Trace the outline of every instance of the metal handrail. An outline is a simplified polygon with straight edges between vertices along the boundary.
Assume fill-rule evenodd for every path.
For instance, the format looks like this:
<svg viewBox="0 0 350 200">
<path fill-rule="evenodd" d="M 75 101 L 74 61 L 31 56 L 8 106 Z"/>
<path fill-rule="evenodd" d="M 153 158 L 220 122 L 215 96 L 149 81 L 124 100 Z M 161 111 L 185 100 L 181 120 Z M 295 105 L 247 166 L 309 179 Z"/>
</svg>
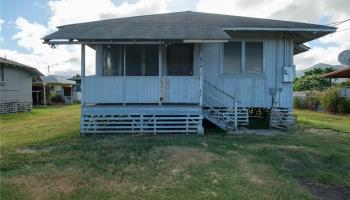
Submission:
<svg viewBox="0 0 350 200">
<path fill-rule="evenodd" d="M 203 79 L 202 79 L 204 83 L 205 83 L 221 93 L 232 99 L 234 103 L 234 118 L 235 130 L 236 132 L 238 127 L 237 116 L 237 103 L 242 103 L 239 101 L 233 96 L 220 89 L 214 85 L 207 81 Z M 226 105 L 223 103 L 213 95 L 206 92 L 202 92 L 205 93 L 211 97 L 215 100 L 223 105 Z"/>
<path fill-rule="evenodd" d="M 207 80 L 203 79 L 203 83 L 204 82 L 215 89 L 221 93 L 234 100 L 238 102 L 238 103 L 242 103 L 233 96 L 222 90 L 209 82 Z"/>
</svg>

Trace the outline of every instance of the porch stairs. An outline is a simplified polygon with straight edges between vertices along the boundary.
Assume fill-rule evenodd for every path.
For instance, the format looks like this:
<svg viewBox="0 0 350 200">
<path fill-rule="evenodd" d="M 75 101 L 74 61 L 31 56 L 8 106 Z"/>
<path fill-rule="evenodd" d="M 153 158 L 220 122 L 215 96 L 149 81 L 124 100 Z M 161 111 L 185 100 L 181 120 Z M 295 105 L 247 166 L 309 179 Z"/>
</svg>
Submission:
<svg viewBox="0 0 350 200">
<path fill-rule="evenodd" d="M 203 80 L 203 87 L 205 88 L 203 91 L 203 117 L 219 127 L 228 133 L 236 133 L 239 125 L 248 125 L 248 109 L 246 108 L 238 107 L 239 102 L 236 98 L 222 90 L 205 80 Z M 225 102 L 224 102 L 219 99 L 225 99 Z M 218 99 L 219 96 L 223 98 Z"/>
</svg>

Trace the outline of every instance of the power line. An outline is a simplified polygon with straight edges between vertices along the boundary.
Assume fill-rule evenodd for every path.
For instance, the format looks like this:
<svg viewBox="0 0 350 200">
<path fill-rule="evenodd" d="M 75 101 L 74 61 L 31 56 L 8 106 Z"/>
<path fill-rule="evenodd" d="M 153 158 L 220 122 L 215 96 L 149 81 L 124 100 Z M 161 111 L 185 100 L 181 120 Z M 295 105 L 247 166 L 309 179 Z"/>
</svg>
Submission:
<svg viewBox="0 0 350 200">
<path fill-rule="evenodd" d="M 345 28 L 347 29 L 341 29 L 343 30 L 336 31 L 336 33 L 339 32 L 350 30 L 350 28 Z"/>
<path fill-rule="evenodd" d="M 334 34 L 345 31 L 349 31 L 350 30 L 350 26 L 349 28 L 344 29 L 328 34 L 331 36 Z"/>
<path fill-rule="evenodd" d="M 337 22 L 333 22 L 325 25 L 327 25 L 337 26 L 348 21 L 350 21 L 350 17 L 349 19 L 347 19 Z"/>
</svg>

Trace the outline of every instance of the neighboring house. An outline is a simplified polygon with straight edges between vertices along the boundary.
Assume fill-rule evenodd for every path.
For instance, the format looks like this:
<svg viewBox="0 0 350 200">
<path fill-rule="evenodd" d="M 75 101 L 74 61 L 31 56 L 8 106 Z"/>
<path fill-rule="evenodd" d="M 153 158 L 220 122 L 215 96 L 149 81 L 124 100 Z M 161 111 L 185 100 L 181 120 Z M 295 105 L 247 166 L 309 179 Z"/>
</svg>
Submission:
<svg viewBox="0 0 350 200">
<path fill-rule="evenodd" d="M 323 75 L 323 77 L 328 78 L 336 79 L 341 78 L 345 78 L 350 79 L 350 67 L 346 67 L 343 69 L 337 70 Z"/>
<path fill-rule="evenodd" d="M 42 80 L 37 82 L 33 83 L 33 93 L 34 105 L 41 105 L 45 104 L 44 97 L 45 96 L 46 96 L 46 103 L 49 104 L 55 103 L 55 99 L 57 102 L 57 96 L 61 99 L 63 103 L 68 104 L 70 104 L 74 102 L 75 85 L 75 81 L 68 80 L 63 77 L 55 75 L 50 75 L 42 77 Z M 44 87 L 45 89 L 45 95 L 44 93 Z"/>
<path fill-rule="evenodd" d="M 250 108 L 271 110 L 271 126 L 288 125 L 293 121 L 292 114 L 292 83 L 295 70 L 292 56 L 308 50 L 304 43 L 336 31 L 335 27 L 302 23 L 224 15 L 193 12 L 179 12 L 175 13 L 149 15 L 58 26 L 58 31 L 44 37 L 44 43 L 51 45 L 81 44 L 81 76 L 82 82 L 81 133 L 120 133 L 124 132 L 143 133 L 149 132 L 153 133 L 186 132 L 203 133 L 202 119 L 205 118 L 228 132 L 236 131 L 239 125 L 247 125 Z M 86 44 L 96 51 L 96 74 L 92 76 L 85 76 L 85 48 Z"/>
<path fill-rule="evenodd" d="M 80 75 L 77 75 L 67 80 L 75 81 L 75 92 L 73 94 L 73 100 L 76 102 L 80 102 L 81 100 L 81 79 Z"/>
<path fill-rule="evenodd" d="M 5 58 L 0 57 L 0 114 L 12 113 L 19 112 L 31 111 L 32 107 L 32 80 L 38 79 L 42 75 L 37 69 Z"/>
<path fill-rule="evenodd" d="M 348 81 L 350 80 L 350 66 L 343 69 L 337 70 L 323 75 L 323 77 L 327 78 L 336 79 L 340 79 L 340 78 L 344 79 Z M 345 87 L 340 89 L 340 96 L 346 97 L 346 98 L 350 99 L 350 87 Z"/>
</svg>

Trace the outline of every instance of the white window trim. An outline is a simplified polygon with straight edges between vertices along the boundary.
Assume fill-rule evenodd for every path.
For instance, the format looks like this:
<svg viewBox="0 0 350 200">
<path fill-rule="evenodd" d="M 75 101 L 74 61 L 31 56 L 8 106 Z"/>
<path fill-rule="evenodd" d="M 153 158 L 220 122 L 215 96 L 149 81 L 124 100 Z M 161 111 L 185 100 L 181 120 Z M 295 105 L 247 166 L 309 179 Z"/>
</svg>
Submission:
<svg viewBox="0 0 350 200">
<path fill-rule="evenodd" d="M 241 76 L 250 77 L 263 77 L 265 76 L 266 66 L 265 68 L 266 58 L 266 47 L 265 42 L 264 40 L 250 39 L 240 40 L 236 39 L 238 40 L 231 40 L 228 42 L 241 42 L 241 73 L 225 73 L 223 72 L 224 68 L 224 44 L 226 43 L 220 43 L 220 77 L 243 77 Z M 262 73 L 256 74 L 258 73 L 246 73 L 245 70 L 245 46 L 246 42 L 262 42 L 263 48 L 263 60 Z"/>
</svg>

